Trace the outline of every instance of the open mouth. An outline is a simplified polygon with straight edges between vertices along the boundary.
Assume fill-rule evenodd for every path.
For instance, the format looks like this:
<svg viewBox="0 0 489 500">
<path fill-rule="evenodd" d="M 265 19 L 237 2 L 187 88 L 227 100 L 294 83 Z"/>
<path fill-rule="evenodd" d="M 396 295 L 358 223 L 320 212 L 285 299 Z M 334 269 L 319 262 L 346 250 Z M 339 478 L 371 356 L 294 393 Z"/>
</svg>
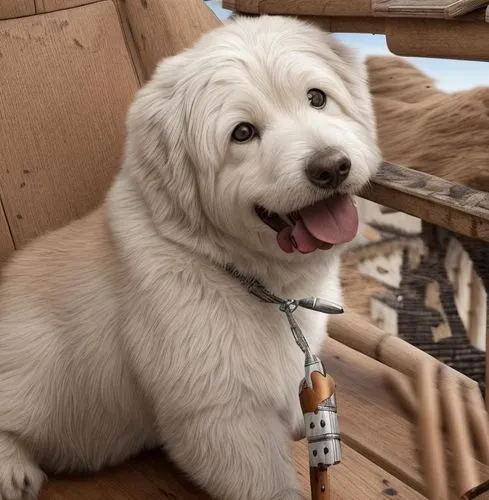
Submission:
<svg viewBox="0 0 489 500">
<path fill-rule="evenodd" d="M 318 249 L 324 250 L 329 249 L 334 245 L 345 243 L 354 239 L 357 233 L 359 224 L 358 213 L 355 202 L 350 195 L 337 195 L 285 215 L 281 215 L 271 212 L 260 206 L 255 207 L 256 213 L 264 223 L 277 232 L 277 243 L 282 250 L 287 253 L 292 253 L 294 249 L 304 254 L 310 253 Z"/>
</svg>

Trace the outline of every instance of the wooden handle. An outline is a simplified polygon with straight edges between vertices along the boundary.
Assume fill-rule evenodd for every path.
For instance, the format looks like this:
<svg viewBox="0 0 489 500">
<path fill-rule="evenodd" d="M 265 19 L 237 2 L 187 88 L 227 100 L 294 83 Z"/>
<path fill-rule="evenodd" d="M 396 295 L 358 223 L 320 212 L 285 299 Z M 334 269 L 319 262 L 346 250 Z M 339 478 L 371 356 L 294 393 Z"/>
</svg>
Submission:
<svg viewBox="0 0 489 500">
<path fill-rule="evenodd" d="M 329 479 L 328 468 L 310 468 L 310 474 L 311 496 L 312 500 L 330 500 L 330 486 Z"/>
</svg>

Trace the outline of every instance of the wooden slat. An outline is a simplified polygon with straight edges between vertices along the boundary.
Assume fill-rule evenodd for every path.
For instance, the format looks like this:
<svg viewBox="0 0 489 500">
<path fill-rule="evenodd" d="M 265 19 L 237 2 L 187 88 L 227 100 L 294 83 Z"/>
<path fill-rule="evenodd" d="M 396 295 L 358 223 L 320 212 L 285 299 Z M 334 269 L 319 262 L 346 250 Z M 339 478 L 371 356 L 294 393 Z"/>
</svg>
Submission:
<svg viewBox="0 0 489 500">
<path fill-rule="evenodd" d="M 414 426 L 405 418 L 393 397 L 384 384 L 383 371 L 385 367 L 378 362 L 352 350 L 329 338 L 327 345 L 327 354 L 324 359 L 326 369 L 335 379 L 337 386 L 336 390 L 339 422 L 342 441 L 420 493 L 423 489 L 423 483 L 413 438 Z"/>
<path fill-rule="evenodd" d="M 101 0 L 43 0 L 39 2 L 38 1 L 36 9 L 37 13 L 45 13 L 65 9 L 76 7 L 96 2 Z"/>
<path fill-rule="evenodd" d="M 259 11 L 259 0 L 223 0 L 223 8 L 238 12 L 247 13 L 253 13 L 257 14 Z"/>
<path fill-rule="evenodd" d="M 334 33 L 357 33 L 380 34 L 385 34 L 385 19 L 372 17 L 349 17 L 339 16 L 337 17 L 332 17 L 330 24 L 330 31 Z"/>
<path fill-rule="evenodd" d="M 77 477 L 71 476 L 50 477 L 41 494 L 39 500 L 137 500 L 141 499 L 162 500 L 174 499 L 197 500 L 210 500 L 210 497 L 188 482 L 182 475 L 166 458 L 158 449 L 144 454 L 119 466 L 104 470 L 100 473 Z"/>
<path fill-rule="evenodd" d="M 386 30 L 386 24 L 392 20 L 385 17 L 357 17 L 353 16 L 349 17 L 341 16 L 297 16 L 300 18 L 313 23 L 325 30 L 334 33 L 357 33 L 380 34 L 385 34 Z M 485 21 L 486 9 L 479 10 L 456 19 L 458 24 L 460 22 L 469 23 L 479 23 Z M 401 26 L 403 22 L 409 23 L 410 19 L 396 19 L 396 24 Z M 449 27 L 451 23 L 448 19 L 443 22 Z M 489 10 L 487 14 L 489 20 Z"/>
<path fill-rule="evenodd" d="M 162 500 L 174 499 L 197 500 L 210 500 L 209 496 L 187 481 L 183 476 L 160 451 L 156 450 L 142 455 L 117 467 L 83 477 L 51 477 L 41 495 L 40 500 L 137 500 L 141 499 Z M 342 445 L 342 462 L 331 470 L 331 480 L 332 500 L 342 500 L 353 498 L 361 498 L 365 500 L 377 500 L 383 497 L 395 496 L 395 498 L 409 500 L 420 500 L 424 497 L 401 481 L 367 459 L 347 445 Z M 298 474 L 302 490 L 306 498 L 309 498 L 309 470 L 306 443 L 302 441 L 294 444 L 292 449 L 294 466 Z"/>
<path fill-rule="evenodd" d="M 175 0 L 153 1 L 129 0 L 118 0 L 120 10 L 127 19 L 140 59 L 145 79 L 151 76 L 158 62 L 163 58 L 173 55 L 193 45 L 203 33 L 217 27 L 221 24 L 215 15 L 205 4 L 202 0 Z"/>
<path fill-rule="evenodd" d="M 488 4 L 488 0 L 373 0 L 372 5 L 372 11 L 374 15 L 383 15 L 381 16 L 391 15 L 397 17 L 447 18 L 459 16 L 473 11 Z"/>
<path fill-rule="evenodd" d="M 17 248 L 45 231 L 59 227 L 71 220 L 85 215 L 102 201 L 120 163 L 125 132 L 124 122 L 128 107 L 138 86 L 131 59 L 127 51 L 117 12 L 112 1 L 101 1 L 82 7 L 0 22 L 0 30 L 6 34 L 2 41 L 0 64 L 0 159 L 0 194 Z"/>
<path fill-rule="evenodd" d="M 461 59 L 484 61 L 489 61 L 489 24 L 484 22 L 478 23 L 469 23 L 460 21 L 448 21 L 433 19 L 395 19 L 391 18 L 386 21 L 385 34 L 389 50 L 397 55 L 402 56 Z"/>
<path fill-rule="evenodd" d="M 478 239 L 489 241 L 489 193 L 475 190 L 471 188 L 450 182 L 434 176 L 410 169 L 384 163 L 370 186 L 362 192 L 361 196 L 377 203 L 399 210 L 455 232 Z"/>
<path fill-rule="evenodd" d="M 313 23 L 323 30 L 335 33 L 359 33 L 382 34 L 385 32 L 385 21 L 383 18 L 367 17 L 355 17 L 333 16 L 296 16 L 300 19 Z"/>
<path fill-rule="evenodd" d="M 5 19 L 31 15 L 35 14 L 36 10 L 34 0 L 0 0 L 0 19 Z"/>
<path fill-rule="evenodd" d="M 383 498 L 393 497 L 397 499 L 414 500 L 419 500 L 425 497 L 409 487 L 404 483 L 367 459 L 347 445 L 343 443 L 342 448 L 342 462 L 330 469 L 331 487 L 331 500 L 357 499 L 368 500 L 376 500 Z M 303 493 L 309 498 L 309 472 L 307 450 L 305 440 L 294 444 L 293 450 L 294 464 L 299 476 Z"/>
<path fill-rule="evenodd" d="M 351 0 L 347 1 L 341 0 L 235 0 L 233 1 L 226 1 L 222 4 L 227 8 L 241 12 L 267 14 L 300 15 L 335 16 L 371 16 L 371 0 Z"/>
</svg>

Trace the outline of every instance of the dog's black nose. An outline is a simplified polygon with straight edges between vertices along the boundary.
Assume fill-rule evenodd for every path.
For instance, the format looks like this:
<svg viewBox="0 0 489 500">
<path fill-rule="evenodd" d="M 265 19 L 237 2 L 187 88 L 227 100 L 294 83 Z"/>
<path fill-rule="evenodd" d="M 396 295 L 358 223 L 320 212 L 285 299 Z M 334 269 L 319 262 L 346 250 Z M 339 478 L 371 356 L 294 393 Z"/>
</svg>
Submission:
<svg viewBox="0 0 489 500">
<path fill-rule="evenodd" d="M 351 166 L 351 162 L 348 156 L 344 153 L 336 149 L 329 148 L 319 155 L 314 156 L 306 167 L 305 173 L 310 182 L 316 186 L 322 188 L 336 189 L 348 177 Z"/>
</svg>

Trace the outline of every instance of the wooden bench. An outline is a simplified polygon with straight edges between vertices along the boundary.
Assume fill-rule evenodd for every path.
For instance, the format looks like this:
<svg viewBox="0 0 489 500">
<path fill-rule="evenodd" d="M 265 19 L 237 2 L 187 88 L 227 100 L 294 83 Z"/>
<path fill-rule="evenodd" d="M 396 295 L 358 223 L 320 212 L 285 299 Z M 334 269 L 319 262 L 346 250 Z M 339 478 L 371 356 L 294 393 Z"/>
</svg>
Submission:
<svg viewBox="0 0 489 500">
<path fill-rule="evenodd" d="M 195 41 L 200 34 L 220 24 L 201 0 L 4 0 L 0 5 L 0 71 L 0 131 L 3 162 L 0 166 L 0 261 L 33 238 L 93 209 L 101 200 L 119 164 L 124 135 L 124 115 L 136 89 L 148 78 L 160 58 L 178 52 Z M 380 345 L 379 332 L 355 320 L 352 325 L 345 314 L 345 322 L 333 322 L 324 353 L 325 364 L 338 383 L 337 394 L 345 460 L 332 473 L 332 497 L 338 499 L 423 498 L 424 487 L 413 436 L 416 428 L 384 384 L 384 371 L 399 370 L 409 373 L 410 362 L 423 354 L 397 338 Z M 386 164 L 369 190 L 362 194 L 367 198 L 489 242 L 489 199 L 485 194 L 416 172 Z M 185 479 L 160 451 L 151 451 L 110 470 L 81 477 L 52 477 L 42 494 L 42 500 L 82 500 L 204 499 L 209 497 Z M 224 2 L 229 6 L 247 13 L 293 14 L 322 17 L 314 19 L 333 31 L 383 31 L 401 53 L 412 21 L 382 16 L 381 9 L 373 11 L 369 0 L 336 1 L 274 0 L 240 0 Z M 443 32 L 460 25 L 475 31 L 473 37 L 480 40 L 488 30 L 482 11 L 456 20 L 432 19 Z M 294 443 L 291 450 L 306 496 L 310 490 L 305 442 Z M 53 104 L 59 102 L 66 95 L 71 107 L 69 115 Z M 470 55 L 488 56 L 488 47 L 478 45 Z M 489 466 L 477 463 L 482 478 L 489 478 Z M 442 50 L 427 43 L 424 56 Z M 399 341 L 408 354 L 398 361 Z M 399 25 L 405 36 L 399 38 Z"/>
</svg>

